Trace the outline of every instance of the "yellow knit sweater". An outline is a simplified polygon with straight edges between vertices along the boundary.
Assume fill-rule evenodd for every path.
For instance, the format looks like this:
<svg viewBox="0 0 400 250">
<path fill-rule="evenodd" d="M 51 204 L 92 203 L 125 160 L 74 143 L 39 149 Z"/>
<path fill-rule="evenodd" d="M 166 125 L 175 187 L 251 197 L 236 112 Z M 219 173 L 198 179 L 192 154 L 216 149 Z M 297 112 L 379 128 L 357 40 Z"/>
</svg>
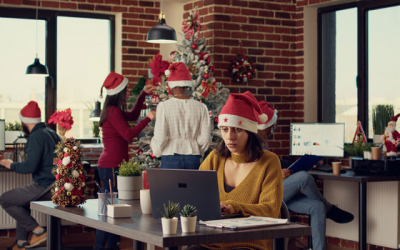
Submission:
<svg viewBox="0 0 400 250">
<path fill-rule="evenodd" d="M 269 151 L 264 150 L 262 155 L 252 169 L 241 183 L 230 192 L 226 193 L 224 187 L 224 170 L 226 159 L 221 156 L 214 149 L 201 165 L 199 170 L 213 170 L 217 171 L 220 201 L 228 205 L 232 205 L 231 213 L 236 213 L 241 212 L 245 217 L 250 215 L 276 218 L 280 218 L 280 209 L 283 197 L 283 181 L 281 172 L 280 161 L 277 155 Z M 272 249 L 272 240 L 255 240 L 251 241 L 238 242 L 204 245 L 204 246 L 211 249 L 233 249 L 238 248 L 261 249 Z"/>
</svg>

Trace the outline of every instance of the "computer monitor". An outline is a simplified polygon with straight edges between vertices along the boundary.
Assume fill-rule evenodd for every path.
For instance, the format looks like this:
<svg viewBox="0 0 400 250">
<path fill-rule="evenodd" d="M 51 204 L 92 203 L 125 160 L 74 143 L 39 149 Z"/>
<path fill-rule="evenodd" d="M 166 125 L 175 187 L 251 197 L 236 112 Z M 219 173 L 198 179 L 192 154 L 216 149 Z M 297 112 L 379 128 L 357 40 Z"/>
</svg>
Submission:
<svg viewBox="0 0 400 250">
<path fill-rule="evenodd" d="M 0 151 L 5 151 L 5 121 L 4 119 L 0 119 Z"/>
<path fill-rule="evenodd" d="M 290 155 L 295 156 L 302 156 L 306 154 L 319 156 L 340 158 L 344 157 L 344 153 L 345 125 L 344 123 L 290 123 Z"/>
</svg>

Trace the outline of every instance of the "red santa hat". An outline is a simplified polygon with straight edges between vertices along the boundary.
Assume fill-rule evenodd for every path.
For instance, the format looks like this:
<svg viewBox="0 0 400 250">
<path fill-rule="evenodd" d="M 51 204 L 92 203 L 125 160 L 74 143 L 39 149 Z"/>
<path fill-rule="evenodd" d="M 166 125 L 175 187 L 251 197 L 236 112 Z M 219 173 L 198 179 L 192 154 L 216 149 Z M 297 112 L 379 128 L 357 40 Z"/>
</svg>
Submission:
<svg viewBox="0 0 400 250">
<path fill-rule="evenodd" d="M 257 123 L 264 123 L 268 120 L 268 116 L 263 113 L 255 97 L 248 91 L 242 94 L 230 94 L 230 95 L 225 105 L 220 112 L 219 117 L 218 127 L 224 126 L 240 128 L 257 134 Z"/>
<path fill-rule="evenodd" d="M 277 115 L 278 111 L 275 109 L 274 109 L 272 105 L 263 100 L 259 102 L 259 104 L 263 113 L 265 113 L 268 117 L 268 119 L 266 123 L 258 123 L 257 127 L 259 131 L 260 130 L 263 130 L 271 126 L 276 123 L 278 117 Z"/>
<path fill-rule="evenodd" d="M 393 119 L 390 120 L 388 124 L 392 124 L 395 128 L 397 120 L 400 115 L 400 113 L 395 116 L 391 118 Z"/>
<path fill-rule="evenodd" d="M 129 81 L 127 78 L 121 75 L 114 72 L 111 72 L 107 77 L 104 82 L 101 88 L 101 95 L 102 97 L 103 88 L 104 86 L 107 90 L 107 95 L 115 95 L 122 91 L 127 85 Z"/>
<path fill-rule="evenodd" d="M 172 89 L 176 87 L 192 87 L 193 80 L 189 71 L 185 64 L 181 62 L 177 62 L 179 63 L 174 63 L 170 65 L 168 69 L 170 73 L 168 77 L 168 81 L 167 81 L 170 88 Z"/>
<path fill-rule="evenodd" d="M 23 123 L 32 124 L 40 123 L 41 121 L 41 111 L 36 101 L 30 101 L 26 106 L 21 109 L 20 114 L 20 119 Z"/>
</svg>

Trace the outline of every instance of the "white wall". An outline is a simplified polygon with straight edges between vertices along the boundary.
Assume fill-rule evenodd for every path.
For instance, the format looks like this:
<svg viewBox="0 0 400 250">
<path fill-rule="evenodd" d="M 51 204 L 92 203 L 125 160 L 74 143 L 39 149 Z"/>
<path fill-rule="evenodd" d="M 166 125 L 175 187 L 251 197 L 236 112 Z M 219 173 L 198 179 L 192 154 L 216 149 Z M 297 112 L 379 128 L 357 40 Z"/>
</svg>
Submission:
<svg viewBox="0 0 400 250">
<path fill-rule="evenodd" d="M 166 19 L 166 24 L 171 27 L 175 29 L 177 37 L 177 44 L 182 44 L 182 39 L 180 35 L 177 33 L 182 33 L 181 30 L 183 18 L 183 14 L 184 12 L 183 7 L 185 3 L 181 2 L 170 2 L 164 1 L 163 6 L 163 12 L 165 13 Z M 162 56 L 163 60 L 169 60 L 169 54 L 176 49 L 175 44 L 161 44 L 160 47 L 160 53 Z"/>
</svg>

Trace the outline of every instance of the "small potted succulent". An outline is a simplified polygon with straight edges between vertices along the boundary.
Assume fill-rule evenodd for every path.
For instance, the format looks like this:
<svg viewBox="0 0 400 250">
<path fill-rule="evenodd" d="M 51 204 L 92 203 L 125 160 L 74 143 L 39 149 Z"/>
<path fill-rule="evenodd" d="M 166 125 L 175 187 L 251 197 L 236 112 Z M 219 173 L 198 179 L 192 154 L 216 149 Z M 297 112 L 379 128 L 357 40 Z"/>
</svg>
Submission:
<svg viewBox="0 0 400 250">
<path fill-rule="evenodd" d="M 132 158 L 127 163 L 124 159 L 119 166 L 118 174 L 117 178 L 118 198 L 122 200 L 127 200 L 140 199 L 140 191 L 142 187 L 142 176 L 141 165 L 136 159 Z"/>
<path fill-rule="evenodd" d="M 163 218 L 161 218 L 162 222 L 162 226 L 163 234 L 176 234 L 177 228 L 178 218 L 174 216 L 179 212 L 180 207 L 180 203 L 175 203 L 171 201 L 168 201 L 168 206 L 164 205 L 163 203 L 165 213 L 164 213 L 158 209 L 161 213 L 163 216 Z"/>
<path fill-rule="evenodd" d="M 180 215 L 182 232 L 187 233 L 195 232 L 196 225 L 197 219 L 197 208 L 193 206 L 188 204 L 186 205 L 185 205 L 181 211 Z"/>
</svg>

